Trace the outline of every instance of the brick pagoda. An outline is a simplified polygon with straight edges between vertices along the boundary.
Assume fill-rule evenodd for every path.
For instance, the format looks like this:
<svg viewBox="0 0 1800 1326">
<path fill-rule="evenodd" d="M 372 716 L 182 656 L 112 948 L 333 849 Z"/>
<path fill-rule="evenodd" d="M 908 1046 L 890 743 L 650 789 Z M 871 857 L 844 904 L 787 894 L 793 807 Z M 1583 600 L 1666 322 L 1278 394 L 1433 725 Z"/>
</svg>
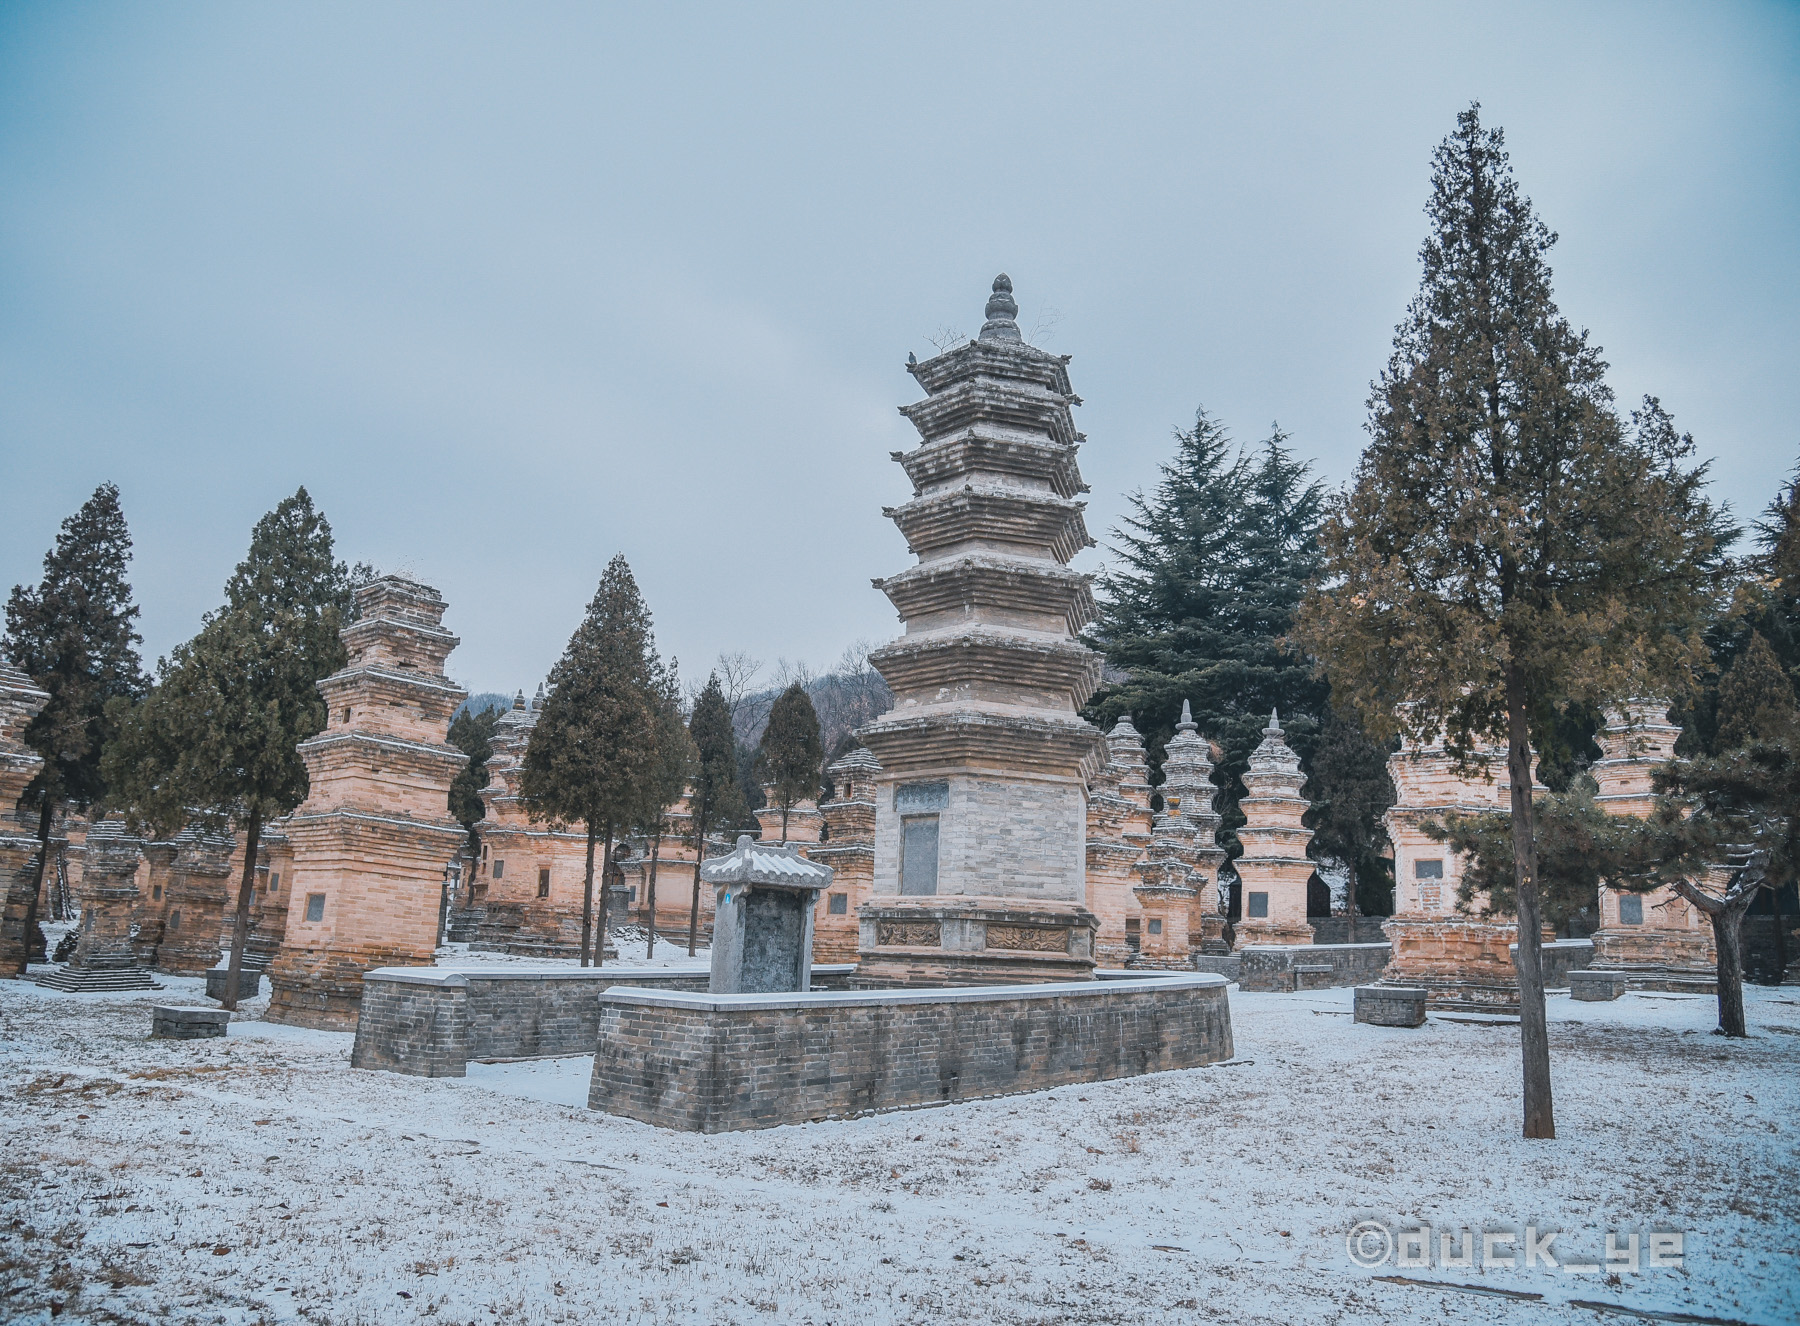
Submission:
<svg viewBox="0 0 1800 1326">
<path fill-rule="evenodd" d="M 444 663 L 458 639 L 441 626 L 445 603 L 434 589 L 402 577 L 388 575 L 355 591 L 356 620 L 343 629 L 349 664 L 318 684 L 329 708 L 327 728 L 299 748 L 310 778 L 310 795 L 282 826 L 294 858 L 284 942 L 269 971 L 273 993 L 267 1017 L 272 1021 L 342 1030 L 355 1027 L 363 973 L 376 966 L 430 964 L 435 952 L 445 871 L 466 836 L 448 810 L 448 788 L 467 756 L 445 741 L 449 721 L 466 693 L 444 675 Z"/>
<path fill-rule="evenodd" d="M 1602 884 L 1598 893 L 1600 929 L 1591 937 L 1594 947 L 1593 969 L 1623 971 L 1631 989 L 1715 993 L 1718 959 L 1710 919 L 1666 886 L 1641 894 L 1617 891 Z M 1672 759 L 1681 728 L 1667 720 L 1667 700 L 1632 700 L 1608 712 L 1606 724 L 1596 738 L 1605 753 L 1588 771 L 1598 784 L 1596 803 L 1609 814 L 1645 819 L 1655 811 L 1657 798 L 1651 781 L 1657 768 Z M 1730 875 L 1721 868 L 1720 886 Z"/>
<path fill-rule="evenodd" d="M 1142 909 L 1133 888 L 1139 880 L 1134 869 L 1152 842 L 1151 790 L 1143 741 L 1128 716 L 1121 716 L 1107 735 L 1108 761 L 1090 783 L 1086 843 L 1086 902 L 1097 918 L 1096 961 L 1108 967 L 1124 967 L 1137 957 L 1142 944 Z"/>
<path fill-rule="evenodd" d="M 26 674 L 0 658 L 0 903 L 0 978 L 16 978 L 25 964 L 27 945 L 24 929 L 35 873 L 35 861 L 39 845 L 36 835 L 38 814 L 23 811 L 19 803 L 27 786 L 42 767 L 43 761 L 22 739 L 25 728 L 50 700 L 49 693 L 36 686 Z"/>
<path fill-rule="evenodd" d="M 1177 816 L 1190 832 L 1183 835 L 1186 851 L 1184 859 L 1193 871 L 1194 896 L 1190 903 L 1187 926 L 1191 947 L 1198 952 L 1215 955 L 1229 954 L 1219 875 L 1229 856 L 1216 837 L 1223 817 L 1214 808 L 1218 793 L 1209 743 L 1193 721 L 1189 702 L 1184 700 L 1176 731 L 1166 746 L 1160 791 L 1165 803 L 1164 817 Z"/>
<path fill-rule="evenodd" d="M 1243 853 L 1234 864 L 1241 885 L 1242 909 L 1236 937 L 1236 945 L 1310 945 L 1315 938 L 1307 917 L 1307 882 L 1314 868 L 1305 851 L 1313 834 L 1301 823 L 1310 803 L 1299 794 L 1304 780 L 1297 755 L 1287 746 L 1277 715 L 1272 711 L 1263 739 L 1251 755 L 1243 781 L 1249 793 L 1239 803 L 1247 822 L 1237 830 Z"/>
<path fill-rule="evenodd" d="M 1100 681 L 1101 659 L 1075 638 L 1095 612 L 1088 578 L 1066 564 L 1091 543 L 1084 524 L 1082 494 L 1067 360 L 1023 343 L 1009 278 L 995 281 L 979 338 L 909 368 L 926 398 L 902 409 L 922 438 L 916 449 L 894 454 L 914 487 L 911 501 L 888 510 L 919 564 L 877 583 L 905 621 L 905 635 L 869 656 L 894 692 L 894 707 L 858 734 L 878 762 L 873 897 L 862 910 L 859 979 L 871 985 L 956 984 L 1088 978 L 1093 970 L 1096 917 L 1085 905 L 1087 786 L 1106 761 L 1100 732 L 1077 713 Z"/>
</svg>

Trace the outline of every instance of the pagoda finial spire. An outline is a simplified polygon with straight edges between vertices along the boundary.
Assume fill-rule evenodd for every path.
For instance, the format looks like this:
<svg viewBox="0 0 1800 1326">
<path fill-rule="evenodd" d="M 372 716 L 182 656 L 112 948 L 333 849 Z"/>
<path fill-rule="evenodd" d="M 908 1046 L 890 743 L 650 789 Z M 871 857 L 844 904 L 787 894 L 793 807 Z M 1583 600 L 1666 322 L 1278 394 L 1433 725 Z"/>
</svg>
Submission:
<svg viewBox="0 0 1800 1326">
<path fill-rule="evenodd" d="M 986 321 L 981 329 L 979 339 L 987 341 L 1023 342 L 1016 320 L 1018 307 L 1012 293 L 1013 287 L 1009 277 L 1003 273 L 994 278 L 991 295 L 985 307 Z"/>
<path fill-rule="evenodd" d="M 1272 707 L 1269 725 L 1265 730 L 1266 733 L 1271 733 L 1278 734 L 1282 732 L 1279 722 L 1277 709 Z"/>
<path fill-rule="evenodd" d="M 1194 721 L 1191 714 L 1191 705 L 1188 699 L 1184 698 L 1179 721 L 1177 727 L 1177 731 L 1188 730 L 1197 730 L 1197 725 Z"/>
</svg>

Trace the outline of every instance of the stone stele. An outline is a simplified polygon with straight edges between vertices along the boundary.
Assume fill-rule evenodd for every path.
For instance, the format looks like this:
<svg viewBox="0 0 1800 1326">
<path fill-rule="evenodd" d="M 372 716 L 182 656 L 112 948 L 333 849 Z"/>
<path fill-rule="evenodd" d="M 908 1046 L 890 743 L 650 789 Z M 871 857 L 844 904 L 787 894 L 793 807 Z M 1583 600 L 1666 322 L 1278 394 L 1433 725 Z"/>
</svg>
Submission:
<svg viewBox="0 0 1800 1326">
<path fill-rule="evenodd" d="M 820 893 L 831 886 L 832 868 L 806 859 L 793 844 L 759 843 L 744 833 L 731 855 L 702 864 L 702 881 L 714 888 L 716 897 L 709 992 L 713 994 L 789 993 L 809 990 L 812 961 L 813 909 Z"/>
<path fill-rule="evenodd" d="M 1066 564 L 1088 545 L 1074 422 L 1066 359 L 1023 343 L 1009 278 L 996 278 L 979 339 L 908 367 L 927 397 L 901 410 L 920 432 L 920 446 L 894 455 L 913 485 L 913 499 L 888 511 L 918 559 L 917 566 L 877 582 L 905 621 L 905 634 L 869 657 L 894 691 L 894 708 L 858 734 L 878 763 L 873 884 L 860 916 L 860 984 L 882 986 L 1088 979 L 1094 966 L 1095 915 L 1085 906 L 1087 787 L 1107 759 L 1100 732 L 1077 713 L 1099 683 L 1101 660 L 1074 637 L 1095 612 L 1088 578 Z"/>
</svg>

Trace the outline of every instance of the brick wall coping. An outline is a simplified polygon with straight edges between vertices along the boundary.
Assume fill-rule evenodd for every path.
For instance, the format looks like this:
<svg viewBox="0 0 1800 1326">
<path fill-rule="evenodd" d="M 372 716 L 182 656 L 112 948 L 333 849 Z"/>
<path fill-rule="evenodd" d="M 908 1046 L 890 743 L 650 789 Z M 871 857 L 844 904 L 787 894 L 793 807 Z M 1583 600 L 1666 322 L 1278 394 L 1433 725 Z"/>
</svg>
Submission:
<svg viewBox="0 0 1800 1326">
<path fill-rule="evenodd" d="M 1330 952 L 1345 950 L 1364 950 L 1387 949 L 1392 946 L 1386 941 L 1337 944 L 1292 945 L 1245 945 L 1236 950 L 1237 953 L 1258 952 L 1304 953 L 1317 951 Z"/>
<path fill-rule="evenodd" d="M 660 978 L 677 979 L 709 976 L 710 968 L 705 965 L 687 965 L 645 969 L 623 975 L 618 968 L 541 968 L 497 964 L 489 967 L 442 968 L 438 967 L 389 967 L 374 969 L 364 975 L 363 980 L 459 987 L 481 980 L 562 980 L 606 983 L 610 988 L 631 989 L 631 978 Z M 855 964 L 815 964 L 812 968 L 812 978 L 847 975 L 855 970 Z"/>
<path fill-rule="evenodd" d="M 601 1004 L 653 1006 L 716 1012 L 760 1010 L 873 1007 L 925 1004 L 1011 1002 L 1160 992 L 1228 985 L 1224 977 L 1207 973 L 1181 973 L 1168 976 L 1100 982 L 1053 982 L 1039 984 L 857 992 L 822 991 L 818 992 L 720 995 L 655 991 L 619 986 L 601 993 Z"/>
<path fill-rule="evenodd" d="M 1093 973 L 1093 980 L 1116 983 L 1124 981 L 1165 980 L 1191 974 L 1177 969 L 1160 970 L 1156 969 L 1135 970 L 1129 969 L 1096 968 Z"/>
</svg>

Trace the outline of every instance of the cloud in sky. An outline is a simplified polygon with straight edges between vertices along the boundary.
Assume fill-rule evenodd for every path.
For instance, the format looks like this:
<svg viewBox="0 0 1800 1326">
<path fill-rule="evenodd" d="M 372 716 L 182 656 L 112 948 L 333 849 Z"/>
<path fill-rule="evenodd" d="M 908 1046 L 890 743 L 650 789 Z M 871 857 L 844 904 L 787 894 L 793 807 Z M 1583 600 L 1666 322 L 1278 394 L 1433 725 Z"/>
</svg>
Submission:
<svg viewBox="0 0 1800 1326">
<path fill-rule="evenodd" d="M 656 616 L 660 644 L 697 674 L 725 648 L 828 662 L 849 639 L 891 635 L 893 611 L 868 582 L 910 560 L 881 509 L 908 491 L 888 453 L 914 440 L 894 407 L 918 395 L 902 364 L 944 326 L 972 335 L 993 274 L 1012 274 L 1027 329 L 1051 310 L 1047 347 L 1073 356 L 1092 528 L 1101 538 L 1201 402 L 1251 442 L 1278 420 L 1333 484 L 1346 478 L 1363 441 L 1364 401 L 1416 279 L 1431 150 L 1470 99 L 1505 130 L 1521 182 L 1562 241 L 1553 253 L 1560 303 L 1606 347 L 1622 402 L 1655 391 L 1714 460 L 1718 491 L 1746 515 L 1766 503 L 1800 448 L 1783 391 L 1800 357 L 1800 11 L 1782 5 L 1245 6 L 91 6 L 42 3 L 0 13 L 0 581 L 31 581 L 60 520 L 105 478 L 119 483 L 138 546 L 134 572 L 151 654 L 183 640 L 216 601 L 257 517 L 303 482 L 333 521 L 345 556 L 415 573 L 444 592 L 463 642 L 451 670 L 478 690 L 528 686 L 553 663 L 613 551 L 627 553 Z"/>
</svg>

